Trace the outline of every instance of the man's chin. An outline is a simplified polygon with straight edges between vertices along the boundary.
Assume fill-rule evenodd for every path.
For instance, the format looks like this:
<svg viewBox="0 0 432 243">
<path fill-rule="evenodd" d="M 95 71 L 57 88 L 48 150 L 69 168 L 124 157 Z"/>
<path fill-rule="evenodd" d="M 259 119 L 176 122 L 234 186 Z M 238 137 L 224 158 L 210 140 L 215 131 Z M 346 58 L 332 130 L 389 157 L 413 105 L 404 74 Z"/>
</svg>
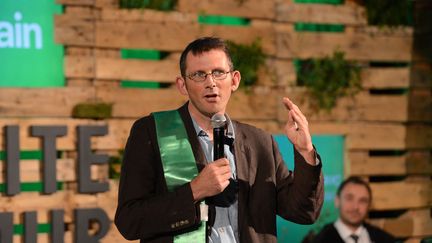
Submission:
<svg viewBox="0 0 432 243">
<path fill-rule="evenodd" d="M 363 220 L 346 220 L 344 223 L 352 227 L 358 227 L 362 225 L 363 224 Z"/>
</svg>

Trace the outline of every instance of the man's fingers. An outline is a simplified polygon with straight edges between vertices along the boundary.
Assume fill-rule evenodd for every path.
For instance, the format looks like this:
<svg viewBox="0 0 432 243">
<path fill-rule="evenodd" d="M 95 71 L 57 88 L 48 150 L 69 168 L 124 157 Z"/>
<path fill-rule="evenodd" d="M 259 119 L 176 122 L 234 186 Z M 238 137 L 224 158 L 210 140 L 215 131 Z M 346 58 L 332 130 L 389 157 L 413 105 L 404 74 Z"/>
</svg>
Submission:
<svg viewBox="0 0 432 243">
<path fill-rule="evenodd" d="M 224 158 L 220 158 L 222 159 L 219 159 L 211 163 L 211 164 L 215 164 L 214 165 L 219 167 L 229 165 L 229 163 L 228 159 Z"/>
<path fill-rule="evenodd" d="M 284 97 L 283 100 L 283 102 L 286 108 L 289 110 L 293 109 L 293 105 L 294 105 L 292 101 L 287 97 Z"/>
<path fill-rule="evenodd" d="M 291 124 L 292 123 L 295 121 L 292 113 L 294 112 L 291 110 L 288 112 L 288 120 Z"/>
</svg>

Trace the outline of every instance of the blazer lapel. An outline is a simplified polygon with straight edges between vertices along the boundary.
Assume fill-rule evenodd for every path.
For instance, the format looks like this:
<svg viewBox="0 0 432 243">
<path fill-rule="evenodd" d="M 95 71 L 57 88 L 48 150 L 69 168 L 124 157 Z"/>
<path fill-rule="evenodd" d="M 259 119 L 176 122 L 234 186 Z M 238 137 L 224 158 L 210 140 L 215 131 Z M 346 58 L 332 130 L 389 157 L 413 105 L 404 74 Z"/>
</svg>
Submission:
<svg viewBox="0 0 432 243">
<path fill-rule="evenodd" d="M 198 171 L 201 171 L 204 167 L 207 161 L 203 150 L 202 149 L 198 139 L 197 134 L 193 125 L 192 119 L 190 115 L 187 106 L 188 108 L 188 102 L 186 102 L 183 106 L 178 109 L 178 110 L 183 121 L 188 135 L 189 141 L 191 145 L 194 156 L 196 160 Z"/>
<path fill-rule="evenodd" d="M 251 167 L 257 168 L 254 166 L 250 166 L 250 150 L 247 145 L 244 144 L 245 138 L 244 134 L 241 129 L 237 122 L 233 122 L 234 124 L 235 135 L 234 148 L 234 152 L 237 174 L 237 179 L 239 184 L 238 201 L 238 223 L 239 231 L 247 234 L 247 224 L 246 226 L 247 218 L 247 207 L 249 199 L 250 181 L 251 175 L 255 175 L 255 172 L 251 171 Z M 240 238 L 242 238 L 242 234 L 240 234 Z"/>
</svg>

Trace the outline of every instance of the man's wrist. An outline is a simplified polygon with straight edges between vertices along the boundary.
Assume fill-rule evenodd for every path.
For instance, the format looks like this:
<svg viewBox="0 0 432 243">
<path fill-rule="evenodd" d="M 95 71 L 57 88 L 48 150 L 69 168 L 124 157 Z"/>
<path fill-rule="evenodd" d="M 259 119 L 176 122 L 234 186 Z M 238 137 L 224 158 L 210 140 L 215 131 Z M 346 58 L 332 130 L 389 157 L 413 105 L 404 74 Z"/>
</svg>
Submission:
<svg viewBox="0 0 432 243">
<path fill-rule="evenodd" d="M 301 151 L 299 150 L 300 155 L 301 155 L 308 164 L 313 165 L 317 165 L 318 163 L 317 158 L 316 151 L 313 147 L 310 149 L 305 150 Z"/>
</svg>

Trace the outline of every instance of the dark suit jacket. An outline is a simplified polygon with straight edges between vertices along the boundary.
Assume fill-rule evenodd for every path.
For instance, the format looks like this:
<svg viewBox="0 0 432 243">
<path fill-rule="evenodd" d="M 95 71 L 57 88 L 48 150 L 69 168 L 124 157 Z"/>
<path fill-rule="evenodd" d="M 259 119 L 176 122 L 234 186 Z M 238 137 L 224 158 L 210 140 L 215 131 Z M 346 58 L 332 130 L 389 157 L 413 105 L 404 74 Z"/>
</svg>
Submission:
<svg viewBox="0 0 432 243">
<path fill-rule="evenodd" d="M 233 121 L 235 132 L 234 153 L 239 184 L 238 201 L 239 233 L 241 242 L 276 242 L 276 214 L 290 221 L 301 224 L 311 224 L 318 218 L 323 202 L 323 180 L 321 170 L 321 164 L 317 166 L 312 166 L 306 163 L 301 155 L 295 150 L 295 166 L 294 173 L 288 170 L 283 161 L 276 144 L 271 135 L 251 126 Z M 172 242 L 174 235 L 196 228 L 200 218 L 198 207 L 198 203 L 194 204 L 190 183 L 181 186 L 173 192 L 168 192 L 163 171 L 157 140 L 154 120 L 152 116 L 147 116 L 136 121 L 133 126 L 125 150 L 121 173 L 119 189 L 118 206 L 115 217 L 115 224 L 123 236 L 127 239 L 141 239 L 141 242 Z M 178 109 L 185 125 L 199 171 L 206 163 L 205 155 L 201 148 L 186 104 Z M 210 205 L 209 220 L 210 224 L 214 218 L 214 207 Z M 209 232 L 209 224 L 206 231 Z"/>
<path fill-rule="evenodd" d="M 334 226 L 332 222 L 331 224 L 327 224 L 314 239 L 312 243 L 326 243 L 330 242 L 335 243 L 344 243 L 338 232 Z M 382 230 L 376 227 L 366 223 L 364 223 L 365 228 L 366 228 L 371 239 L 372 243 L 392 243 L 396 242 L 394 238 L 389 234 Z"/>
</svg>

